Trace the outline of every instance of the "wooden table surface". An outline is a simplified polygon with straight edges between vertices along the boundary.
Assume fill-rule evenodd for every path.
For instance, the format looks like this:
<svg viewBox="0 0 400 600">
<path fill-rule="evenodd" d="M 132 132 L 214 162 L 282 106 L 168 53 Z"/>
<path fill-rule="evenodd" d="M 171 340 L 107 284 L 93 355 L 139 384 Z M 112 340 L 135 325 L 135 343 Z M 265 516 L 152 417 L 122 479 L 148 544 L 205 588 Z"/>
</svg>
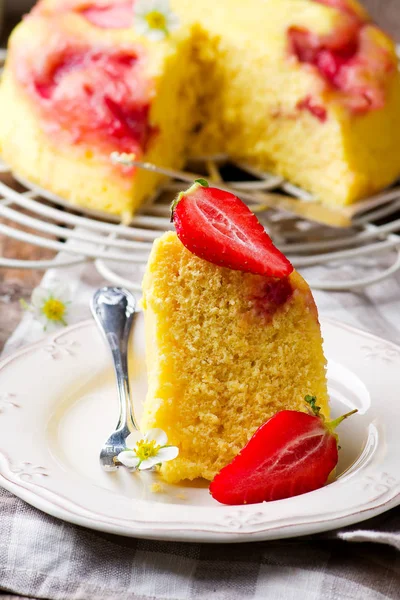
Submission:
<svg viewBox="0 0 400 600">
<path fill-rule="evenodd" d="M 43 273 L 39 271 L 23 271 L 14 269 L 6 270 L 0 270 L 0 350 L 11 333 L 15 328 L 21 318 L 20 298 L 29 299 L 33 288 L 40 282 Z M 400 41 L 400 0 L 364 0 L 364 4 L 368 7 L 377 22 Z M 13 258 L 38 259 L 49 258 L 53 256 L 53 252 L 8 239 L 3 236 L 0 240 L 0 255 Z M 6 36 L 8 31 L 12 25 L 10 21 L 6 26 Z"/>
<path fill-rule="evenodd" d="M 0 269 L 0 352 L 5 342 L 17 325 L 21 317 L 22 311 L 19 300 L 22 298 L 28 301 L 31 295 L 32 290 L 40 281 L 44 272 L 34 270 Z M 33 260 L 46 259 L 53 257 L 54 253 L 50 251 L 12 240 L 0 235 L 0 256 Z M 6 223 L 8 222 L 0 218 L 0 223 Z"/>
</svg>

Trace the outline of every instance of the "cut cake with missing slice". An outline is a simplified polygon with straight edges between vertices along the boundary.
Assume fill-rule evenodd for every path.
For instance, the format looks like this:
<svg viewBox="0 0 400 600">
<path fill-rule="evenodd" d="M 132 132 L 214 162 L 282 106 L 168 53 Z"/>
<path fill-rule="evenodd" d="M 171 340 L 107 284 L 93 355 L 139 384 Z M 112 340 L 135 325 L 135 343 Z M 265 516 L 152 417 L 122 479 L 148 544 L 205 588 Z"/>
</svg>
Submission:
<svg viewBox="0 0 400 600">
<path fill-rule="evenodd" d="M 399 144 L 400 140 L 400 79 L 395 43 L 373 23 L 357 0 L 191 0 L 170 0 L 177 29 L 148 37 L 141 34 L 136 13 L 139 3 L 145 10 L 146 0 L 41 0 L 10 36 L 7 59 L 0 88 L 0 154 L 15 173 L 80 206 L 120 215 L 127 220 L 153 193 L 162 180 L 159 175 L 110 163 L 111 151 L 132 154 L 138 159 L 174 169 L 180 168 L 188 157 L 222 153 L 278 174 L 312 193 L 315 198 L 329 205 L 345 206 L 376 192 L 395 181 L 400 174 Z"/>
</svg>

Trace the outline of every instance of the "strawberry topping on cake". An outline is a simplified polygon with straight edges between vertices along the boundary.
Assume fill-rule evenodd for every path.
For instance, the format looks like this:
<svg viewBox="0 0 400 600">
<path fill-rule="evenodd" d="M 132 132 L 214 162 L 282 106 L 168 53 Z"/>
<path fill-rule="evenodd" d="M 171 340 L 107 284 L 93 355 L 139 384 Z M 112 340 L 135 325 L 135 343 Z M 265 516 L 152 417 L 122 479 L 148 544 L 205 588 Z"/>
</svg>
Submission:
<svg viewBox="0 0 400 600">
<path fill-rule="evenodd" d="M 105 29 L 120 29 L 132 27 L 133 15 L 133 0 L 124 0 L 121 2 L 93 2 L 77 10 L 82 16 L 94 26 Z"/>
<path fill-rule="evenodd" d="M 279 308 L 285 305 L 289 301 L 292 296 L 294 291 L 289 278 L 276 279 L 272 278 L 260 282 L 260 287 L 251 299 L 258 315 L 263 315 L 268 318 L 273 316 Z"/>
<path fill-rule="evenodd" d="M 293 267 L 290 262 L 275 246 L 258 219 L 240 199 L 231 193 L 217 188 L 211 188 L 205 180 L 198 180 L 187 191 L 181 192 L 172 205 L 172 217 L 179 239 L 188 250 L 197 256 L 219 266 L 269 277 L 284 278 L 292 273 Z"/>
<path fill-rule="evenodd" d="M 316 0 L 342 12 L 342 24 L 332 33 L 325 36 L 318 35 L 302 27 L 289 27 L 288 34 L 290 45 L 290 52 L 295 55 L 299 62 L 312 66 L 325 81 L 326 88 L 336 92 L 341 102 L 354 113 L 359 114 L 383 108 L 385 104 L 388 81 L 388 73 L 395 72 L 396 66 L 392 53 L 389 52 L 381 31 L 375 26 L 369 23 L 361 11 L 348 0 Z M 299 103 L 298 108 L 307 109 L 321 120 L 321 112 L 312 110 L 317 102 L 311 98 L 306 98 Z"/>
<path fill-rule="evenodd" d="M 312 115 L 322 122 L 325 122 L 327 119 L 327 110 L 322 106 L 318 104 L 313 100 L 311 96 L 308 96 L 301 100 L 297 104 L 297 108 L 300 110 L 305 110 L 309 111 Z"/>
<path fill-rule="evenodd" d="M 112 150 L 141 154 L 146 148 L 154 132 L 149 122 L 149 113 L 152 85 L 143 72 L 143 50 L 137 51 L 129 47 L 87 46 L 69 41 L 60 42 L 58 38 L 50 40 L 48 46 L 40 49 L 40 60 L 35 56 L 20 55 L 15 62 L 17 77 L 31 95 L 33 95 L 39 108 L 45 129 L 53 133 L 62 132 L 76 143 L 88 143 L 103 146 L 105 151 Z"/>
<path fill-rule="evenodd" d="M 101 29 L 126 29 L 132 26 L 133 20 L 134 0 L 62 0 L 49 6 L 44 2 L 40 2 L 33 7 L 30 15 L 50 16 L 67 13 L 74 13 L 81 16 L 94 26 Z"/>
</svg>

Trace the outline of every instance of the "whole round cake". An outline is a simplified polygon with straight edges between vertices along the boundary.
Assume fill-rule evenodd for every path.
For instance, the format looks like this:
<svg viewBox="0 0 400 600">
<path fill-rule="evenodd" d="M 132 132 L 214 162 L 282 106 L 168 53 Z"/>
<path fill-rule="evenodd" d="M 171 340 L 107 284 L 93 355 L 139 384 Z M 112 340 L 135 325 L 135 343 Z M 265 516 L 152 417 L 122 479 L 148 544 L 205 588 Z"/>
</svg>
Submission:
<svg viewBox="0 0 400 600">
<path fill-rule="evenodd" d="M 357 0 L 203 0 L 106 0 L 42 0 L 13 32 L 0 89 L 0 152 L 14 172 L 81 206 L 102 210 L 128 218 L 160 183 L 160 175 L 112 163 L 109 156 L 114 150 L 170 168 L 180 168 L 188 157 L 221 152 L 280 174 L 314 194 L 320 201 L 333 205 L 347 205 L 392 183 L 400 175 L 400 81 L 394 44 L 371 20 Z"/>
</svg>

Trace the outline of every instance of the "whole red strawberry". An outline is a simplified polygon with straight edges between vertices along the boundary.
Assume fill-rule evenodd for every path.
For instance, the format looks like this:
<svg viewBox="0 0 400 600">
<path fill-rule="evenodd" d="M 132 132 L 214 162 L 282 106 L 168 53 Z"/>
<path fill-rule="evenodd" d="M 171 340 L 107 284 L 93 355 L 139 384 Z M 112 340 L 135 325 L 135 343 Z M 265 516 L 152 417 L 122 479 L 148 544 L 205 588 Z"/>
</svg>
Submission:
<svg viewBox="0 0 400 600">
<path fill-rule="evenodd" d="M 293 267 L 287 258 L 275 247 L 258 219 L 242 201 L 231 193 L 215 188 L 210 188 L 205 180 L 198 180 L 187 191 L 180 194 L 172 206 L 172 217 L 178 237 L 187 249 L 197 256 L 217 265 L 232 269 L 271 277 L 282 278 L 287 277 L 293 271 Z"/>
<path fill-rule="evenodd" d="M 343 420 L 358 411 L 355 410 L 331 422 L 327 422 L 320 416 L 315 397 L 307 396 L 306 400 L 312 409 L 313 414 L 294 411 L 280 411 L 259 428 L 238 456 L 216 475 L 210 486 L 210 492 L 214 499 L 222 503 L 232 505 L 247 504 L 284 499 L 315 490 L 323 486 L 338 462 L 338 437 L 333 431 Z"/>
</svg>

